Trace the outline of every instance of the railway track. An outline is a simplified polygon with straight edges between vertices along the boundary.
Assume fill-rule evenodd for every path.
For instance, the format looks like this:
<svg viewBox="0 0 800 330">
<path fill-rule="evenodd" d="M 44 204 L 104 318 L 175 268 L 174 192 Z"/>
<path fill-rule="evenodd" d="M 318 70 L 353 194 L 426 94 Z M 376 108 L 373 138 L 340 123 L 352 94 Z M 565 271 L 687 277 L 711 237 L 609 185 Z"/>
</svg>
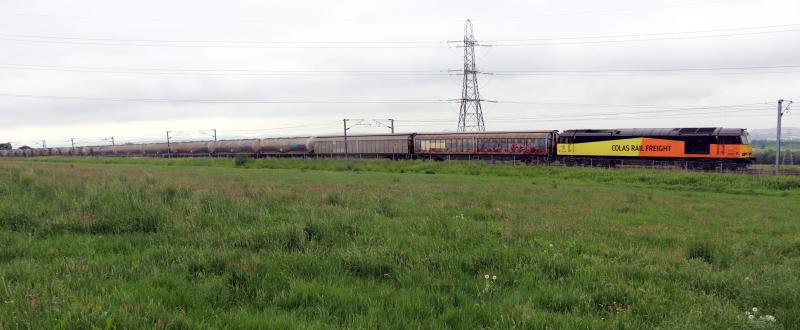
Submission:
<svg viewBox="0 0 800 330">
<path fill-rule="evenodd" d="M 775 170 L 755 169 L 747 169 L 749 170 L 745 170 L 746 174 L 755 175 L 777 175 L 796 176 L 800 175 L 800 170 L 781 170 L 776 173 Z"/>
<path fill-rule="evenodd" d="M 644 169 L 671 171 L 679 171 L 709 173 L 723 173 L 760 176 L 800 176 L 800 169 L 782 169 L 777 172 L 773 169 L 759 168 L 751 168 L 735 170 L 727 169 L 697 169 L 674 166 L 653 164 L 654 165 L 631 164 L 608 166 L 567 165 L 567 164 L 555 162 L 551 163 L 544 162 L 528 163 L 515 159 L 496 159 L 476 158 L 469 161 L 477 161 L 492 164 L 503 164 L 517 166 L 534 166 L 557 167 L 592 168 L 602 168 L 611 170 Z M 313 157 L 309 157 L 306 155 L 263 155 L 264 158 L 270 158 L 274 157 L 278 158 L 339 159 L 388 159 L 380 156 L 369 157 L 355 157 L 355 154 L 348 157 L 337 156 Z M 463 161 L 463 159 L 456 160 L 419 158 L 419 160 L 428 161 Z M 197 155 L 190 156 L 178 156 L 174 158 L 191 158 L 200 157 Z M 167 158 L 166 154 L 157 156 L 151 156 L 154 158 Z M 226 155 L 220 157 L 232 158 L 234 155 Z M 396 158 L 396 160 L 401 161 L 406 158 Z M 112 156 L 115 157 L 132 157 L 130 156 Z"/>
<path fill-rule="evenodd" d="M 790 169 L 783 169 L 777 172 L 773 169 L 756 169 L 750 168 L 738 170 L 723 169 L 725 170 L 715 169 L 711 170 L 684 168 L 669 166 L 653 166 L 628 165 L 624 166 L 606 167 L 604 168 L 621 170 L 630 169 L 651 169 L 669 171 L 681 171 L 707 173 L 724 173 L 744 175 L 763 176 L 800 176 L 800 170 Z M 551 166 L 564 166 L 562 165 L 548 165 Z M 583 167 L 581 166 L 572 166 L 575 167 Z"/>
</svg>

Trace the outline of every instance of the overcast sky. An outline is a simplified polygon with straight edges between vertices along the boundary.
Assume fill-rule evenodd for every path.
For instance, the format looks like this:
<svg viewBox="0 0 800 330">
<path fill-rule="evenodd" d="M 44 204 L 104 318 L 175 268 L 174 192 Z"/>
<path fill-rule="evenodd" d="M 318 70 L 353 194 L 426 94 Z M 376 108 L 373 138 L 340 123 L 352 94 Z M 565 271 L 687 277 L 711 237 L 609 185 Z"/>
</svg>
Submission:
<svg viewBox="0 0 800 330">
<path fill-rule="evenodd" d="M 463 50 L 444 41 L 463 39 L 464 19 L 472 19 L 476 38 L 490 46 L 477 49 L 478 69 L 499 74 L 479 76 L 481 97 L 498 103 L 483 102 L 486 130 L 568 129 L 577 128 L 726 126 L 755 129 L 775 127 L 776 99 L 800 99 L 800 0 L 526 1 L 242 1 L 125 1 L 75 0 L 71 1 L 5 0 L 0 2 L 0 140 L 32 145 L 45 138 L 50 146 L 67 145 L 67 138 L 76 137 L 78 144 L 102 144 L 101 138 L 115 136 L 118 142 L 161 138 L 166 130 L 176 131 L 176 139 L 208 138 L 206 129 L 217 128 L 221 138 L 247 135 L 278 136 L 341 133 L 341 118 L 394 118 L 399 132 L 455 130 L 459 104 L 436 101 L 460 98 L 461 76 L 447 74 L 447 70 L 462 68 Z M 196 100 L 261 101 L 292 101 L 288 103 L 201 103 Z M 384 132 L 388 129 L 377 127 L 354 127 L 352 133 Z M 800 126 L 800 114 L 785 117 L 784 126 Z M 430 103 L 382 103 L 386 101 L 426 100 Z"/>
</svg>

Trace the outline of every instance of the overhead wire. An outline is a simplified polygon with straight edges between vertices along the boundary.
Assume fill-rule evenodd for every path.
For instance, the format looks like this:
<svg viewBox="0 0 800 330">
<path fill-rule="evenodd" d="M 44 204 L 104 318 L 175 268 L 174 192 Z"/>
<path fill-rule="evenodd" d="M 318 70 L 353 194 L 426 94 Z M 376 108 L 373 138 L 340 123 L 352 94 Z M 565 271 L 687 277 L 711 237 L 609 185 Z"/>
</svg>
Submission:
<svg viewBox="0 0 800 330">
<path fill-rule="evenodd" d="M 0 11 L 0 15 L 26 17 L 37 17 L 80 20 L 94 20 L 116 22 L 142 21 L 153 22 L 163 21 L 172 22 L 223 22 L 256 23 L 269 23 L 277 21 L 386 21 L 405 21 L 420 22 L 443 21 L 464 21 L 461 17 L 434 18 L 430 17 L 416 17 L 412 18 L 393 16 L 385 16 L 381 17 L 373 15 L 366 17 L 310 17 L 306 16 L 300 17 L 280 16 L 272 17 L 250 18 L 206 17 L 136 17 L 114 16 L 94 16 L 41 13 L 19 12 Z M 482 17 L 472 18 L 476 21 L 493 21 L 524 20 L 555 16 L 568 16 L 602 14 L 624 12 L 647 11 L 658 9 L 664 9 L 695 6 L 702 6 L 723 3 L 728 4 L 737 0 L 713 0 L 711 1 L 692 1 L 635 7 L 628 6 L 617 8 L 594 10 L 562 11 L 544 12 L 535 15 L 496 17 Z"/>
<path fill-rule="evenodd" d="M 166 68 L 138 68 L 67 66 L 11 63 L 0 62 L 0 69 L 43 71 L 63 72 L 141 74 L 156 75 L 197 75 L 220 76 L 273 76 L 277 77 L 294 76 L 336 76 L 345 75 L 368 76 L 425 77 L 449 77 L 462 75 L 449 70 L 380 70 L 376 69 L 346 70 L 270 70 L 248 69 L 230 69 L 220 68 L 216 69 Z M 490 70 L 488 76 L 544 76 L 563 75 L 596 76 L 607 73 L 613 73 L 605 76 L 617 76 L 631 74 L 670 73 L 676 72 L 691 73 L 695 72 L 719 74 L 775 74 L 796 73 L 800 71 L 791 69 L 800 69 L 800 65 L 780 65 L 776 66 L 709 67 L 659 68 L 627 68 L 605 69 L 570 69 L 558 70 L 552 69 L 530 70 Z M 782 70 L 780 71 L 761 71 L 763 70 Z"/>
<path fill-rule="evenodd" d="M 644 111 L 611 112 L 603 113 L 571 114 L 561 114 L 557 117 L 539 116 L 531 117 L 521 116 L 505 117 L 501 116 L 491 117 L 493 121 L 541 120 L 547 120 L 551 119 L 568 121 L 576 118 L 591 117 L 641 115 L 651 115 L 655 114 L 660 115 L 671 115 L 690 116 L 693 114 L 684 112 L 700 111 L 704 111 L 700 114 L 719 113 L 728 113 L 758 111 L 771 110 L 768 106 L 770 103 L 764 102 L 762 103 L 753 103 L 734 105 L 697 107 L 683 108 L 670 108 L 665 106 L 663 109 Z M 400 120 L 404 122 L 425 123 L 434 123 L 438 122 L 447 123 L 452 122 L 452 119 L 420 119 L 418 120 Z"/>
<path fill-rule="evenodd" d="M 212 103 L 217 104 L 221 103 L 260 104 L 394 104 L 435 103 L 452 102 L 448 100 L 436 99 L 352 99 L 349 100 L 345 99 L 182 99 L 160 98 L 126 98 L 104 97 L 65 96 L 53 95 L 20 94 L 4 93 L 0 93 L 0 97 L 67 100 L 92 101 L 128 102 L 161 103 Z"/>
<path fill-rule="evenodd" d="M 22 94 L 0 93 L 0 97 L 68 100 L 91 101 L 136 102 L 194 103 L 241 103 L 246 104 L 250 103 L 259 104 L 394 104 L 409 104 L 420 103 L 424 104 L 447 103 L 457 103 L 459 100 L 435 99 L 312 99 L 183 99 L 161 98 L 125 98 L 103 97 L 65 96 L 29 94 Z M 641 108 L 682 109 L 698 110 L 764 104 L 760 103 L 698 107 L 694 106 L 678 106 L 643 104 L 618 104 L 596 103 L 551 102 L 502 100 L 495 102 L 506 104 L 531 105 L 562 106 L 620 107 Z"/>
<path fill-rule="evenodd" d="M 581 116 L 551 117 L 502 117 L 492 118 L 492 122 L 503 123 L 534 122 L 565 122 L 606 120 L 629 119 L 627 118 L 646 120 L 684 117 L 701 118 L 716 117 L 724 113 L 727 117 L 741 117 L 739 118 L 764 116 L 757 111 L 771 110 L 765 106 L 760 108 L 740 109 L 707 111 L 700 113 L 689 114 L 683 113 L 656 113 L 652 111 L 639 113 L 647 113 L 643 116 L 639 115 L 631 118 L 632 112 L 605 114 L 586 114 Z M 309 124 L 265 129 L 231 130 L 224 130 L 220 136 L 238 138 L 254 138 L 259 136 L 251 136 L 230 134 L 226 132 L 260 131 L 268 131 L 292 128 L 310 128 L 333 127 L 333 125 L 313 125 Z M 450 124 L 453 119 L 443 120 L 414 120 L 394 119 L 399 123 L 413 123 L 413 127 L 440 127 L 444 124 Z M 141 137 L 117 137 L 118 145 L 128 143 L 166 143 L 165 138 Z M 76 146 L 82 146 L 93 145 L 87 141 L 95 142 L 102 141 L 106 143 L 107 139 L 75 138 Z M 66 144 L 71 141 L 50 143 L 53 147 Z M 176 140 L 176 142 L 197 141 L 195 140 Z"/>
<path fill-rule="evenodd" d="M 530 43 L 526 42 L 518 43 L 506 43 L 494 45 L 491 47 L 516 47 L 539 46 L 562 45 L 600 44 L 615 43 L 640 42 L 676 40 L 702 39 L 724 37 L 729 37 L 784 33 L 796 32 L 800 31 L 800 28 L 796 29 L 790 29 L 771 31 L 760 31 L 737 33 L 718 34 L 708 35 L 695 35 L 670 37 L 648 38 L 624 39 L 601 40 L 581 41 L 559 41 L 556 39 L 551 39 L 554 41 L 542 42 L 536 42 Z"/>
<path fill-rule="evenodd" d="M 452 76 L 453 74 L 440 70 L 372 70 L 368 69 L 354 70 L 264 70 L 256 69 L 194 68 L 141 68 L 107 67 L 66 66 L 52 65 L 24 64 L 0 62 L 0 69 L 10 69 L 44 71 L 98 73 L 152 74 L 161 75 L 209 75 L 232 76 L 288 76 L 299 75 L 304 76 L 313 75 L 317 76 L 334 75 L 377 75 L 400 76 L 422 76 L 426 77 L 435 76 Z"/>
<path fill-rule="evenodd" d="M 11 97 L 93 101 L 138 102 L 199 103 L 273 103 L 277 104 L 296 103 L 339 104 L 444 103 L 453 103 L 449 100 L 336 100 L 312 99 L 277 100 L 219 99 L 191 99 L 145 98 L 82 97 L 66 96 L 21 94 L 0 94 L 0 96 Z M 496 75 L 519 76 L 549 74 L 635 73 L 718 71 L 769 70 L 798 68 L 798 66 L 788 66 L 758 67 L 688 68 L 586 70 L 537 70 L 499 71 Z M 394 70 L 360 70 L 322 71 L 304 70 L 292 71 L 261 71 L 254 74 L 273 75 L 304 75 L 348 74 L 405 75 L 415 74 L 446 75 L 441 72 L 428 71 Z M 593 39 L 685 34 L 692 34 L 794 26 L 799 24 L 788 24 L 759 27 L 740 28 L 631 35 L 574 37 L 542 39 L 544 38 L 494 40 L 500 43 L 513 42 Z M 375 45 L 367 48 L 386 48 L 385 45 L 394 44 L 408 44 L 408 46 L 422 46 L 413 41 L 402 42 L 330 42 L 318 43 L 312 47 L 308 47 L 308 42 L 296 41 L 255 41 L 259 43 L 270 44 L 276 43 L 286 45 L 290 48 L 358 48 L 351 46 L 368 45 Z M 156 73 L 158 74 L 200 74 L 223 75 L 234 74 L 247 75 L 252 73 L 239 70 L 211 71 L 204 69 L 178 69 Z M 208 41 L 186 40 L 179 41 L 118 39 L 116 41 L 146 42 L 203 43 L 253 43 L 246 41 Z M 772 31 L 751 31 L 746 33 L 703 36 L 685 36 L 670 39 L 699 38 L 770 33 L 778 33 L 800 31 L 799 29 Z M 63 69 L 87 70 L 79 72 L 91 72 L 91 68 L 24 65 L 18 65 L 23 66 L 56 71 Z M 551 103 L 516 101 L 500 101 L 505 104 L 538 105 L 554 105 Z M 149 69 L 129 71 L 118 69 L 109 73 L 155 73 Z M 639 107 L 643 105 L 611 105 L 581 104 L 586 106 Z M 599 42 L 645 41 L 649 40 L 604 40 Z M 800 71 L 784 71 L 780 72 L 749 72 L 754 74 L 771 73 L 788 73 Z M 92 39 L 94 41 L 115 41 L 114 39 L 100 39 Z M 508 44 L 505 46 L 522 46 L 525 44 Z M 439 44 L 443 42 L 418 42 L 422 43 Z M 506 119 L 511 120 L 527 119 L 524 117 Z M 59 37 L 29 37 L 34 38 L 61 38 Z M 664 107 L 656 105 L 647 105 L 647 107 Z M 72 40 L 81 38 L 67 37 L 66 39 Z M 558 106 L 565 106 L 569 104 L 562 103 Z M 653 40 L 670 40 L 668 39 L 649 39 Z M 710 107 L 705 109 L 714 109 L 719 107 Z M 5 65 L 0 62 L 0 69 Z M 708 111 L 704 114 L 715 114 Z M 742 108 L 742 112 L 750 110 Z M 719 113 L 729 113 L 733 110 Z M 697 107 L 689 109 L 703 109 Z M 623 113 L 629 115 L 635 113 Z M 548 118 L 537 118 L 543 120 Z"/>
<path fill-rule="evenodd" d="M 735 31 L 768 29 L 795 27 L 800 27 L 800 23 L 793 23 L 789 24 L 767 25 L 757 26 L 741 27 L 714 29 L 680 31 L 674 32 L 637 33 L 633 34 L 596 35 L 578 36 L 550 38 L 550 37 L 511 39 L 498 39 L 480 40 L 480 42 L 494 43 L 513 42 L 542 41 L 567 40 L 588 39 L 613 39 L 633 37 L 643 37 L 669 35 L 684 34 L 691 34 L 710 33 Z"/>
<path fill-rule="evenodd" d="M 309 49 L 320 48 L 385 48 L 390 49 L 401 48 L 449 48 L 451 43 L 462 41 L 406 40 L 389 41 L 385 40 L 318 41 L 278 40 L 194 40 L 118 38 L 109 38 L 0 33 L 0 40 L 23 42 L 112 46 L 159 47 L 202 48 L 287 48 Z M 800 24 L 771 25 L 687 31 L 610 35 L 600 35 L 506 39 L 486 39 L 477 41 L 495 47 L 507 47 L 580 44 L 631 42 L 688 39 L 726 37 L 795 32 L 800 31 Z"/>
</svg>

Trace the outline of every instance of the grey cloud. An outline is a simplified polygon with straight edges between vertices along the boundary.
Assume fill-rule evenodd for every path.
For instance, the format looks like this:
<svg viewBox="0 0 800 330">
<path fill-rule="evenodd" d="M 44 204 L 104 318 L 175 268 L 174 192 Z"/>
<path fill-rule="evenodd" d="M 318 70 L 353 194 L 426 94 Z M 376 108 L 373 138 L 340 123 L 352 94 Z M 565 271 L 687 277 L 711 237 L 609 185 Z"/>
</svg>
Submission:
<svg viewBox="0 0 800 330">
<path fill-rule="evenodd" d="M 800 4 L 793 1 L 706 1 L 695 5 L 643 4 L 637 1 L 581 2 L 545 1 L 405 1 L 401 2 L 317 1 L 271 2 L 257 1 L 141 1 L 123 4 L 92 0 L 64 2 L 44 1 L 6 1 L 0 4 L 0 33 L 118 39 L 271 41 L 440 41 L 461 39 L 464 18 L 473 18 L 477 38 L 487 40 L 690 31 L 793 23 L 800 10 Z M 0 93 L 129 98 L 212 99 L 443 99 L 460 97 L 459 77 L 288 76 L 284 77 L 188 76 L 11 70 L 0 68 Z M 461 68 L 461 48 L 357 49 L 299 49 L 139 47 L 20 42 L 1 39 L 0 63 L 103 67 L 158 68 L 213 68 L 265 70 L 445 70 Z M 138 103 L 25 99 L 0 97 L 0 140 L 35 137 L 54 128 L 81 125 L 85 130 L 101 132 L 108 123 L 137 122 L 145 132 L 149 121 L 174 121 L 176 127 L 186 127 L 191 119 L 217 117 L 244 118 L 229 129 L 249 128 L 248 118 L 261 116 L 301 124 L 312 118 L 335 121 L 345 117 L 391 117 L 405 119 L 456 118 L 453 104 L 291 104 L 269 105 Z M 779 97 L 800 98 L 796 83 L 800 73 L 753 75 L 728 75 L 680 72 L 609 76 L 556 75 L 536 77 L 481 76 L 482 95 L 487 99 L 587 103 L 691 105 L 714 105 L 770 101 Z M 800 65 L 800 44 L 796 42 L 798 31 L 748 36 L 637 42 L 485 48 L 479 49 L 479 68 L 488 70 L 671 68 L 745 66 Z M 704 124 L 760 128 L 774 125 L 771 115 L 755 118 L 722 117 L 718 118 L 625 119 L 584 122 L 490 121 L 494 118 L 525 117 L 598 113 L 604 110 L 590 107 L 567 108 L 538 105 L 510 105 L 486 104 L 487 127 L 507 129 L 550 128 L 562 129 L 590 124 L 617 126 L 687 126 Z M 453 129 L 447 122 L 415 126 L 408 122 L 405 127 L 411 130 Z M 28 16 L 7 15 L 2 12 L 45 14 Z M 651 6 L 650 10 L 625 10 Z"/>
</svg>

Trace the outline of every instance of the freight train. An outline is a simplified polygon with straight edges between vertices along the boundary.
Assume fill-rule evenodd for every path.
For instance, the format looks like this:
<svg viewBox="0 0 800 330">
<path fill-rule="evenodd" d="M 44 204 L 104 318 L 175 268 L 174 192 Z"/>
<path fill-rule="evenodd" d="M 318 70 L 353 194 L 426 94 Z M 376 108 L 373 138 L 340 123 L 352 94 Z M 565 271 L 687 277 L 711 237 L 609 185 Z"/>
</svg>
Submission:
<svg viewBox="0 0 800 330">
<path fill-rule="evenodd" d="M 366 157 L 400 159 L 459 160 L 514 160 L 530 163 L 557 163 L 569 165 L 608 166 L 641 165 L 676 166 L 688 168 L 705 168 L 735 169 L 747 167 L 751 162 L 752 152 L 749 135 L 746 129 L 713 127 L 707 128 L 607 129 L 586 129 L 559 131 L 482 132 L 462 133 L 426 133 L 250 139 L 192 142 L 133 144 L 55 148 L 37 148 L 0 150 L 0 157 L 69 156 L 145 156 L 168 157 L 225 156 L 245 154 L 257 157 Z"/>
</svg>

